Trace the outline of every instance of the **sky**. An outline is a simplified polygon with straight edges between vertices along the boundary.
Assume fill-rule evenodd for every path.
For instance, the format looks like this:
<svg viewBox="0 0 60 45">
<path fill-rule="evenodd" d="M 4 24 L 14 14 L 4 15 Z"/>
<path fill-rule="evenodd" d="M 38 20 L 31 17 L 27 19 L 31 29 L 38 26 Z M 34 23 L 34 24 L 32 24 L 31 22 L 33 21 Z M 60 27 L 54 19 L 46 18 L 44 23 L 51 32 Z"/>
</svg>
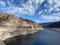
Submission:
<svg viewBox="0 0 60 45">
<path fill-rule="evenodd" d="M 31 20 L 36 22 L 39 23 L 51 22 L 60 21 L 60 0 L 0 0 L 0 12 L 8 13 L 9 14 L 13 14 L 17 17 L 22 17 L 22 18 Z"/>
</svg>

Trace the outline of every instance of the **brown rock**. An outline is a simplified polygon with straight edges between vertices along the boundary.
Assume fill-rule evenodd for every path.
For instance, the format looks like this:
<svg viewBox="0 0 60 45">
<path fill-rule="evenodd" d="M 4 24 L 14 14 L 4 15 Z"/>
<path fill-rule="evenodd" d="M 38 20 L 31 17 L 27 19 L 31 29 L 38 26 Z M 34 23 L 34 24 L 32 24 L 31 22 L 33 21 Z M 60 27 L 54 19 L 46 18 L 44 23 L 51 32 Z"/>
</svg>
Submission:
<svg viewBox="0 0 60 45">
<path fill-rule="evenodd" d="M 33 34 L 34 32 L 41 31 L 43 28 L 41 26 L 34 22 L 33 21 L 21 18 L 17 18 L 17 17 L 11 14 L 4 13 L 0 13 L 0 39 L 3 40 L 16 36 L 20 35 Z M 33 29 L 33 30 L 32 31 L 32 29 Z"/>
<path fill-rule="evenodd" d="M 0 13 L 0 25 L 3 26 L 10 26 L 11 28 L 11 26 L 15 27 L 26 28 L 43 28 L 41 26 L 34 22 L 33 21 L 21 18 L 17 18 L 17 17 L 11 14 L 4 13 Z"/>
</svg>

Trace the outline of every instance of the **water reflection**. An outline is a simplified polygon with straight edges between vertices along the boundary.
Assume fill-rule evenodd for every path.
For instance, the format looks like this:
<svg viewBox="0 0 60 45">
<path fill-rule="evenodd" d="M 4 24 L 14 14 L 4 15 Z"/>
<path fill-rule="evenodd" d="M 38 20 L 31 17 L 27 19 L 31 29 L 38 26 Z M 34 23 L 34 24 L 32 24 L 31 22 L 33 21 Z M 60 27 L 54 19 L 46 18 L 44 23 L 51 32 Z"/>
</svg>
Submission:
<svg viewBox="0 0 60 45">
<path fill-rule="evenodd" d="M 8 39 L 3 42 L 7 45 L 29 45 L 31 41 L 32 37 L 32 35 L 30 34 L 26 35 L 23 35 L 22 37 L 22 35 L 11 38 Z"/>
<path fill-rule="evenodd" d="M 4 41 L 6 44 L 7 45 L 60 45 L 60 33 L 55 31 L 49 30 L 43 30 L 43 31 L 35 33 L 36 34 L 31 35 L 19 36 L 13 38 L 8 40 Z"/>
<path fill-rule="evenodd" d="M 39 32 L 33 36 L 33 41 L 34 45 L 60 45 L 60 33 L 55 31 L 49 30 L 44 30 L 40 32 Z"/>
</svg>

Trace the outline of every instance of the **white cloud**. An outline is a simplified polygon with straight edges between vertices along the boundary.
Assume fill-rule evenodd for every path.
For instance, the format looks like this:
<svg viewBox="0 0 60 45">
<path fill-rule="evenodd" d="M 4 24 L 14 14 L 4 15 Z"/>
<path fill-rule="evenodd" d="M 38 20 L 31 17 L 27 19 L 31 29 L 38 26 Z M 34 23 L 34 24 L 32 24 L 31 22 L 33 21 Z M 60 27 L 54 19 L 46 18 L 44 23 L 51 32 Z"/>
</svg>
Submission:
<svg viewBox="0 0 60 45">
<path fill-rule="evenodd" d="M 49 11 L 50 11 L 54 9 L 54 10 L 58 8 L 59 6 L 60 8 L 60 0 L 47 0 L 49 4 L 48 7 L 49 5 Z"/>
<path fill-rule="evenodd" d="M 43 13 L 43 9 L 42 11 L 39 11 L 38 15 L 39 13 L 39 15 Z"/>
<path fill-rule="evenodd" d="M 14 5 L 14 4 L 11 4 L 11 2 L 13 3 L 14 0 L 12 0 L 10 1 L 12 2 L 6 1 L 8 2 L 2 1 L 0 1 L 0 5 L 3 5 L 3 8 L 0 10 L 4 10 L 8 13 L 14 14 L 17 13 L 25 14 L 34 15 L 35 11 L 38 7 L 38 4 L 44 3 L 42 2 L 46 0 L 29 0 L 25 3 L 20 2 L 22 3 L 20 4 L 24 7 L 19 7 Z M 48 10 L 46 9 L 39 12 L 39 14 L 43 13 L 42 14 L 45 12 L 49 13 L 50 12 L 53 10 L 60 11 L 60 9 L 57 7 L 60 7 L 60 0 L 48 0 L 46 1 L 50 4 L 49 5 L 45 4 L 44 6 L 48 8 Z M 5 8 L 4 8 L 6 5 L 7 4 L 10 6 Z"/>
<path fill-rule="evenodd" d="M 0 7 L 2 5 L 4 8 L 6 4 L 4 1 L 0 1 Z"/>
<path fill-rule="evenodd" d="M 54 7 L 56 7 L 60 6 L 60 0 L 47 0 L 50 5 L 53 5 L 54 3 Z"/>
<path fill-rule="evenodd" d="M 52 20 L 50 21 L 54 20 L 59 21 L 60 19 L 60 13 L 57 13 L 55 14 L 47 16 L 49 15 L 41 15 L 41 18 L 45 20 Z"/>
<path fill-rule="evenodd" d="M 60 0 L 47 0 L 48 3 L 49 3 L 49 5 L 43 5 L 49 9 L 45 9 L 45 10 L 39 12 L 40 18 L 44 19 L 44 20 L 47 20 L 47 21 L 53 21 L 53 20 L 59 21 L 60 20 L 60 8 L 57 7 L 60 7 Z M 54 12 L 51 12 L 54 11 Z M 56 13 L 55 12 L 56 12 Z M 44 14 L 45 13 L 45 14 Z M 51 15 L 50 15 L 51 14 Z"/>
<path fill-rule="evenodd" d="M 48 4 L 44 4 L 44 7 L 46 7 L 48 10 L 46 10 L 46 9 L 43 11 L 48 12 L 48 13 L 54 10 L 54 11 L 60 11 L 60 9 L 58 7 L 60 7 L 60 0 L 47 0 Z M 45 10 L 46 10 L 46 11 Z M 41 11 L 40 11 L 41 12 Z"/>
<path fill-rule="evenodd" d="M 6 3 L 10 6 L 2 9 L 6 10 L 6 12 L 13 13 L 13 14 L 16 13 L 22 13 L 32 15 L 34 15 L 35 11 L 38 7 L 38 3 L 42 4 L 41 3 L 45 0 L 29 0 L 25 3 L 22 3 L 23 8 L 22 6 L 22 8 L 17 6 L 14 6 L 14 4 L 10 4 L 12 3 L 8 1 L 6 2 L 0 1 L 2 5 L 5 4 L 6 7 Z M 13 1 L 11 2 L 13 3 Z M 3 6 L 3 7 L 4 7 L 5 6 Z"/>
</svg>

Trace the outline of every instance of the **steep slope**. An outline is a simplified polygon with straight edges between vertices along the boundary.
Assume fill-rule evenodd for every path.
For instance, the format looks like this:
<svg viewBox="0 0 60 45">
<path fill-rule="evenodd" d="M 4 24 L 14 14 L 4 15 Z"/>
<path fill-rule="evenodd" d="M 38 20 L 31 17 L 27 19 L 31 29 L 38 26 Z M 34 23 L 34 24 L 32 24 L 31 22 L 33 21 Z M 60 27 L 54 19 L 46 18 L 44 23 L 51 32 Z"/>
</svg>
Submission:
<svg viewBox="0 0 60 45">
<path fill-rule="evenodd" d="M 1 13 L 0 14 L 0 25 L 3 26 L 9 26 L 18 27 L 27 28 L 25 27 L 32 28 L 41 28 L 41 26 L 32 21 L 21 18 L 18 18 L 11 14 Z"/>
<path fill-rule="evenodd" d="M 41 26 L 34 22 L 30 20 L 27 20 L 22 18 L 18 18 L 11 14 L 4 13 L 0 13 L 0 39 L 3 40 L 16 36 L 21 35 L 31 34 L 35 32 L 40 31 L 43 29 Z"/>
</svg>

